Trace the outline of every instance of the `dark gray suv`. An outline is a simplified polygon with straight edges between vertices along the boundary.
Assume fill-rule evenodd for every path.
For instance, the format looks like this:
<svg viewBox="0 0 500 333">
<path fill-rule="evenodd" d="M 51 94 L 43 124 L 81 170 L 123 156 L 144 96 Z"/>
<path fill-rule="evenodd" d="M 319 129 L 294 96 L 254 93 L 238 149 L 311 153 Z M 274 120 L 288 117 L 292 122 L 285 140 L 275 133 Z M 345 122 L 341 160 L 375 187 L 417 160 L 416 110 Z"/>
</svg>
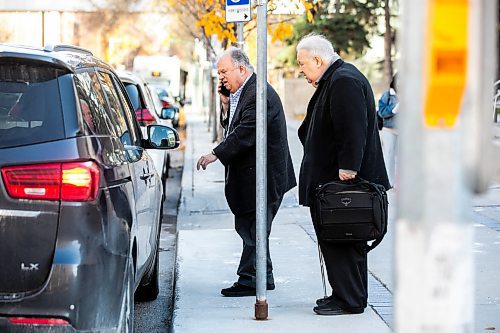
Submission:
<svg viewBox="0 0 500 333">
<path fill-rule="evenodd" d="M 147 139 L 143 137 L 125 90 L 113 70 L 86 50 L 63 45 L 41 49 L 0 45 L 0 328 L 0 332 L 133 332 L 134 298 L 153 301 L 158 295 L 158 256 L 162 198 L 162 184 L 146 149 L 170 149 L 179 146 L 179 135 L 167 126 L 154 125 L 147 127 Z"/>
</svg>

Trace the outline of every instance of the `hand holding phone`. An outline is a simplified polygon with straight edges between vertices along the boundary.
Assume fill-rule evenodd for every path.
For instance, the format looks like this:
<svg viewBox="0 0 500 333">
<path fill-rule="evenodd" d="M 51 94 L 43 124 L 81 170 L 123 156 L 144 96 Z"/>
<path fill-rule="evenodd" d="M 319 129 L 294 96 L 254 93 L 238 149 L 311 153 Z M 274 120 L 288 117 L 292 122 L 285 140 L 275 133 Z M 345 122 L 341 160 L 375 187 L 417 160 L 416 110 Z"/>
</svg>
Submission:
<svg viewBox="0 0 500 333">
<path fill-rule="evenodd" d="M 219 93 L 220 93 L 224 96 L 229 97 L 230 95 L 230 91 L 226 88 L 222 82 L 220 82 L 219 89 Z"/>
</svg>

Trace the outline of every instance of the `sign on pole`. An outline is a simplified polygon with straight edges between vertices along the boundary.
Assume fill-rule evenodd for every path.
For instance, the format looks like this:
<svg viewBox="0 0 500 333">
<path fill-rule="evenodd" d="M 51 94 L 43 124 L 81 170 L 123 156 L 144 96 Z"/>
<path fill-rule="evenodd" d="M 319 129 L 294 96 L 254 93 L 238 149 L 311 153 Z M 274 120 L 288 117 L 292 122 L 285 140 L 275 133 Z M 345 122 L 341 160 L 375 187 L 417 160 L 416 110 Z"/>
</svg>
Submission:
<svg viewBox="0 0 500 333">
<path fill-rule="evenodd" d="M 251 20 L 251 7 L 250 0 L 226 0 L 226 22 L 242 22 Z"/>
</svg>

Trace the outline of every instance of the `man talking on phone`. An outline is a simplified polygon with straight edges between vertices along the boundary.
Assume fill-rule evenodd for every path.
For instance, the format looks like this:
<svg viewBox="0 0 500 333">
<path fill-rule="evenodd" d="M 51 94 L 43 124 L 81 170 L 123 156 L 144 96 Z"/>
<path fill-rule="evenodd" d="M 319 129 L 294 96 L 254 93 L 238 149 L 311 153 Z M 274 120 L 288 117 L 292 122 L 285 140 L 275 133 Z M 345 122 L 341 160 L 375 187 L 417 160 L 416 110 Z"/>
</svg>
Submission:
<svg viewBox="0 0 500 333">
<path fill-rule="evenodd" d="M 206 169 L 207 165 L 218 160 L 225 166 L 225 197 L 234 216 L 235 229 L 243 241 L 243 249 L 237 273 L 239 279 L 231 286 L 220 291 L 225 297 L 256 296 L 256 76 L 247 56 L 241 49 L 231 47 L 222 54 L 217 63 L 217 68 L 220 82 L 219 91 L 224 115 L 221 123 L 225 131 L 224 139 L 208 154 L 201 156 L 197 163 L 197 169 Z M 279 208 L 285 193 L 296 185 L 295 177 L 287 139 L 286 122 L 281 100 L 271 85 L 267 84 L 267 207 L 267 290 L 275 290 L 272 264 L 269 249 L 269 237 L 272 222 Z"/>
</svg>

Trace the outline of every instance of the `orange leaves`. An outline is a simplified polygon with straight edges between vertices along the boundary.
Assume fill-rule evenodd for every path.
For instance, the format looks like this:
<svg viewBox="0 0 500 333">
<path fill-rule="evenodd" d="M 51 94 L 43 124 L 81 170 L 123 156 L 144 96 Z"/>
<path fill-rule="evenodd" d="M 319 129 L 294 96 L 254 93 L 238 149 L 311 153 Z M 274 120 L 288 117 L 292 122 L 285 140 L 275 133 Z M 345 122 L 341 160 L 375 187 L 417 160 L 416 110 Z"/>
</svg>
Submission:
<svg viewBox="0 0 500 333">
<path fill-rule="evenodd" d="M 221 8 L 221 4 L 217 2 L 212 9 L 204 13 L 200 13 L 195 26 L 203 28 L 207 36 L 216 35 L 219 41 L 227 40 L 231 42 L 236 42 L 236 37 L 234 33 L 234 23 L 227 23 L 225 20 L 225 11 Z M 216 0 L 206 1 L 209 2 L 213 2 Z"/>
<path fill-rule="evenodd" d="M 268 28 L 268 30 L 271 30 L 272 43 L 273 43 L 279 40 L 280 41 L 284 41 L 288 36 L 289 38 L 292 34 L 292 26 L 290 23 L 286 22 L 280 22 L 276 24 L 276 26 L 271 29 L 271 27 Z"/>
<path fill-rule="evenodd" d="M 237 42 L 235 27 L 235 23 L 227 23 L 225 20 L 225 12 L 226 0 L 165 0 L 172 10 L 178 13 L 180 20 L 186 21 L 185 15 L 190 16 L 196 23 L 195 27 L 207 37 L 215 35 L 219 41 L 233 43 Z M 268 30 L 273 42 L 279 41 L 283 41 L 292 35 L 292 25 L 296 16 L 302 14 L 305 10 L 309 22 L 313 21 L 314 0 L 268 0 L 268 5 L 269 25 Z M 252 10 L 253 19 L 249 22 L 245 22 L 245 35 L 247 35 L 256 28 L 256 13 L 255 6 Z"/>
<path fill-rule="evenodd" d="M 234 24 L 225 22 L 225 0 L 165 0 L 170 7 L 179 15 L 180 20 L 185 20 L 184 15 L 188 15 L 194 19 L 196 23 L 196 28 L 201 30 L 205 36 L 209 37 L 216 34 L 218 41 L 225 41 L 236 42 L 236 37 L 234 31 Z"/>
<path fill-rule="evenodd" d="M 313 13 L 312 15 L 313 4 L 307 0 L 302 0 L 302 3 L 305 9 L 307 17 L 308 22 L 313 22 Z"/>
</svg>

